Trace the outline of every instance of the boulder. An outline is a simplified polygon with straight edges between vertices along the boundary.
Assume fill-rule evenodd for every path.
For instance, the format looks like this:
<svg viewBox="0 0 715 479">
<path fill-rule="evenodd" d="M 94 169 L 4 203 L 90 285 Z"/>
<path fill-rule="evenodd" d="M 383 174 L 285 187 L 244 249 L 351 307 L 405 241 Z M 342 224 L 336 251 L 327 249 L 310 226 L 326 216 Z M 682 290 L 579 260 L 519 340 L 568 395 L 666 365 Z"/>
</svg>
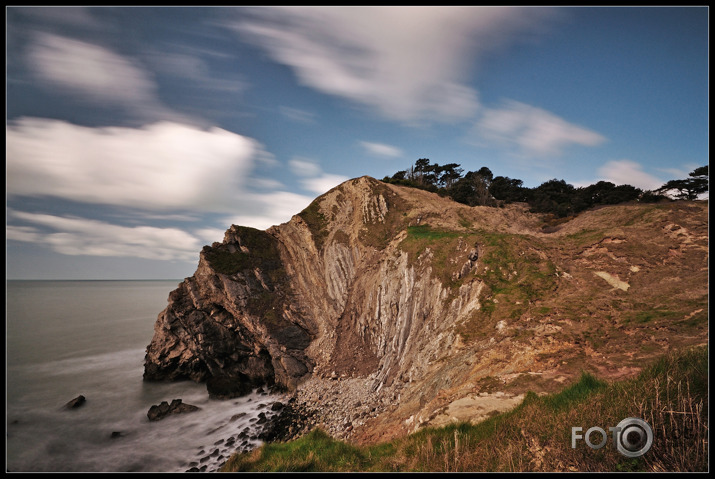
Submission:
<svg viewBox="0 0 715 479">
<path fill-rule="evenodd" d="M 200 409 L 199 407 L 189 404 L 183 403 L 181 399 L 174 399 L 170 404 L 163 400 L 159 405 L 152 405 L 147 414 L 150 421 L 158 421 L 170 415 L 196 411 Z"/>
<path fill-rule="evenodd" d="M 85 396 L 81 395 L 80 395 L 65 404 L 65 408 L 70 409 L 74 409 L 80 407 L 85 404 L 86 400 Z"/>
</svg>

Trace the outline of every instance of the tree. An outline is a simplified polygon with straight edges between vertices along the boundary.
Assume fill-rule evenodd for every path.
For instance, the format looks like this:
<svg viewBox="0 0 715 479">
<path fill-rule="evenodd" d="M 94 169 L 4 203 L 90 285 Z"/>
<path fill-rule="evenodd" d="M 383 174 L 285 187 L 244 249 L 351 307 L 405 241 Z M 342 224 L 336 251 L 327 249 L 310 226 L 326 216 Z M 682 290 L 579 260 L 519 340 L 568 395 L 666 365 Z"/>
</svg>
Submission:
<svg viewBox="0 0 715 479">
<path fill-rule="evenodd" d="M 617 186 L 610 182 L 604 181 L 600 181 L 595 184 L 590 185 L 586 187 L 578 188 L 574 196 L 573 201 L 574 212 L 579 212 L 596 205 L 609 205 L 622 203 L 636 200 L 643 194 L 642 190 L 627 184 Z"/>
<path fill-rule="evenodd" d="M 489 186 L 489 193 L 496 199 L 506 203 L 519 202 L 524 202 L 528 201 L 530 194 L 530 190 L 522 186 L 524 181 L 502 176 L 497 176 L 492 179 Z"/>
<path fill-rule="evenodd" d="M 451 188 L 455 181 L 461 178 L 463 171 L 459 164 L 453 163 L 445 165 L 437 168 L 438 181 L 438 185 L 447 189 Z"/>
<path fill-rule="evenodd" d="M 562 180 L 552 179 L 542 184 L 538 187 L 532 190 L 532 197 L 529 202 L 533 212 L 546 213 L 551 213 L 559 217 L 565 217 L 574 213 L 574 202 L 576 194 L 576 189 L 571 185 Z"/>
<path fill-rule="evenodd" d="M 430 160 L 426 158 L 421 158 L 416 161 L 414 170 L 415 172 L 416 181 L 420 182 L 420 183 L 424 184 L 424 178 L 425 174 L 430 168 Z"/>
<path fill-rule="evenodd" d="M 689 174 L 690 178 L 684 179 L 670 180 L 654 192 L 658 193 L 668 194 L 674 191 L 676 192 L 671 194 L 677 199 L 686 200 L 696 200 L 700 194 L 705 193 L 709 191 L 709 167 L 706 165 L 697 168 Z"/>
<path fill-rule="evenodd" d="M 453 186 L 447 190 L 452 200 L 471 206 L 496 206 L 496 202 L 490 193 L 488 181 L 478 172 L 474 172 L 470 171 L 462 178 L 455 182 Z"/>
<path fill-rule="evenodd" d="M 493 173 L 491 171 L 488 167 L 484 166 L 485 167 L 480 168 L 476 173 L 484 179 L 489 183 L 490 182 L 494 179 Z"/>
</svg>

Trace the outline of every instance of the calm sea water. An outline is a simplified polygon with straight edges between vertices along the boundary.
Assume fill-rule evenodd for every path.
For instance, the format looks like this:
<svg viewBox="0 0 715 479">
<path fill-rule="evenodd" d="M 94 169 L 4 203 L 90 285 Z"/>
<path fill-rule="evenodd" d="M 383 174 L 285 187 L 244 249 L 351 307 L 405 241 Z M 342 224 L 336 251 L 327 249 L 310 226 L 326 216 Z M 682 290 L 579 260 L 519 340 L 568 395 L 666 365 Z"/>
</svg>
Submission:
<svg viewBox="0 0 715 479">
<path fill-rule="evenodd" d="M 204 385 L 191 382 L 147 383 L 142 380 L 145 349 L 152 337 L 156 316 L 166 307 L 169 294 L 180 281 L 7 281 L 6 356 L 6 458 L 8 471 L 107 472 L 185 471 L 192 466 L 206 465 L 212 471 L 234 450 L 225 446 L 227 439 L 254 427 L 260 412 L 270 416 L 270 405 L 281 397 L 257 391 L 246 397 L 223 401 L 209 399 Z M 151 423 L 145 415 L 151 405 L 177 398 L 200 407 L 199 411 L 171 416 Z M 62 406 L 81 394 L 87 398 L 85 405 L 70 411 Z M 260 441 L 249 439 L 249 446 L 256 446 Z"/>
</svg>

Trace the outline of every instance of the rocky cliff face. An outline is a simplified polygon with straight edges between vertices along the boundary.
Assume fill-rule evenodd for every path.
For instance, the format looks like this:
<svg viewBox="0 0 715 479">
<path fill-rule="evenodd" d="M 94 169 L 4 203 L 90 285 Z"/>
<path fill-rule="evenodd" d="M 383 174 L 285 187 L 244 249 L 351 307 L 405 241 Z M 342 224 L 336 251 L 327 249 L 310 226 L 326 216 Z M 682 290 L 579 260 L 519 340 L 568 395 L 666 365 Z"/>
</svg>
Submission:
<svg viewBox="0 0 715 479">
<path fill-rule="evenodd" d="M 322 196 L 287 223 L 262 231 L 232 225 L 222 242 L 203 249 L 196 273 L 170 294 L 168 307 L 159 315 L 145 359 L 145 380 L 190 378 L 247 384 L 278 384 L 324 412 L 327 429 L 339 436 L 367 441 L 412 431 L 421 426 L 478 417 L 475 407 L 499 392 L 505 398 L 514 398 L 528 389 L 546 392 L 585 370 L 612 377 L 634 373 L 646 358 L 673 347 L 707 341 L 707 202 L 614 206 L 584 213 L 550 234 L 542 233 L 542 219 L 516 204 L 504 208 L 468 207 L 427 192 L 386 184 L 364 176 L 345 183 Z"/>
</svg>

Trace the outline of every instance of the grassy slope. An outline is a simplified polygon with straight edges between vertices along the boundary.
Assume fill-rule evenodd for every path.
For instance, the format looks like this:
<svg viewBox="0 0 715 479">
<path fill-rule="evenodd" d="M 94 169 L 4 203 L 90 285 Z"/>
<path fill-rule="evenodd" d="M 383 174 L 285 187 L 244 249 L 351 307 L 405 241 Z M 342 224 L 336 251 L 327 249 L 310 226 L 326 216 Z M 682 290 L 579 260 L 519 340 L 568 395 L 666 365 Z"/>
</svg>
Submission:
<svg viewBox="0 0 715 479">
<path fill-rule="evenodd" d="M 475 425 L 467 423 L 453 424 L 439 429 L 427 428 L 407 437 L 370 446 L 358 447 L 334 440 L 322 431 L 316 429 L 299 439 L 285 443 L 266 444 L 250 453 L 232 456 L 222 471 L 549 471 L 706 471 L 708 467 L 707 431 L 708 347 L 700 347 L 664 357 L 631 380 L 606 383 L 584 372 L 579 381 L 556 394 L 541 396 L 531 393 L 514 410 L 493 417 Z M 581 441 L 574 450 L 571 446 L 571 426 L 581 426 L 585 432 L 590 426 L 598 426 L 606 430 L 627 417 L 644 418 L 654 430 L 653 446 L 645 455 L 634 459 L 626 458 L 615 449 L 611 440 L 602 449 L 592 450 Z"/>
</svg>

